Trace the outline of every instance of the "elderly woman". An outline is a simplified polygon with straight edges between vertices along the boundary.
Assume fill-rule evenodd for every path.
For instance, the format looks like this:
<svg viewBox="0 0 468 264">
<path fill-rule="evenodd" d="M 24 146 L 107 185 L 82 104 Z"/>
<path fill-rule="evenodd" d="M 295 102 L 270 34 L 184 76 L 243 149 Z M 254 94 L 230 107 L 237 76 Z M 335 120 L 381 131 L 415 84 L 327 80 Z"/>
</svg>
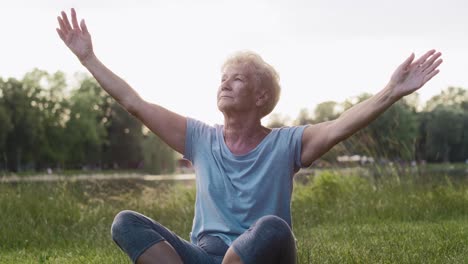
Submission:
<svg viewBox="0 0 468 264">
<path fill-rule="evenodd" d="M 113 240 L 136 263 L 296 263 L 295 239 L 291 230 L 291 197 L 294 174 L 302 167 L 306 167 L 334 146 L 368 124 L 402 97 L 413 92 L 421 87 L 439 72 L 438 67 L 442 62 L 440 53 L 431 50 L 415 61 L 414 53 L 396 69 L 386 87 L 376 95 L 348 110 L 335 120 L 312 125 L 271 129 L 261 125 L 261 119 L 272 111 L 278 101 L 280 92 L 279 77 L 275 70 L 257 55 L 250 52 L 239 53 L 228 59 L 222 68 L 222 77 L 217 96 L 218 109 L 224 114 L 224 125 L 209 126 L 199 121 L 179 115 L 162 107 L 143 100 L 130 86 L 101 63 L 93 52 L 91 36 L 83 19 L 79 25 L 75 10 L 71 9 L 71 22 L 64 11 L 58 19 L 59 25 L 57 31 L 60 37 L 108 93 L 171 147 L 193 163 L 195 169 L 197 189 L 193 225 L 189 243 L 156 221 L 133 211 L 122 211 L 116 216 L 111 228 Z"/>
</svg>

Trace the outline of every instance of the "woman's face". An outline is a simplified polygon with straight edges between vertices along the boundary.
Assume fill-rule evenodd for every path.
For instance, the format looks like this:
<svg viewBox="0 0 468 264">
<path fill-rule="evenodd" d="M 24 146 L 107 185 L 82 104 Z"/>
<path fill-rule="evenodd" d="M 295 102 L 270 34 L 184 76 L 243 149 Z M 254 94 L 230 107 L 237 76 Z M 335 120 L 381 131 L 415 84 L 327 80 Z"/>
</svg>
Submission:
<svg viewBox="0 0 468 264">
<path fill-rule="evenodd" d="M 248 112 L 256 108 L 256 98 L 255 79 L 249 68 L 242 64 L 234 64 L 226 67 L 223 72 L 220 86 L 217 95 L 217 102 L 218 108 L 222 113 L 237 112 Z"/>
</svg>

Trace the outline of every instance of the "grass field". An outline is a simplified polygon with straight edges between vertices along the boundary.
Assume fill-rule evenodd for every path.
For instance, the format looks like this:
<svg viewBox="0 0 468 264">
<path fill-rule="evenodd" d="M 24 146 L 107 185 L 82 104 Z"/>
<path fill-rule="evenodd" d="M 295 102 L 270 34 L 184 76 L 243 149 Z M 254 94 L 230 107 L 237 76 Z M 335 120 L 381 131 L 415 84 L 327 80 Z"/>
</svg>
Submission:
<svg viewBox="0 0 468 264">
<path fill-rule="evenodd" d="M 317 176 L 301 180 L 307 184 L 296 184 L 293 199 L 293 226 L 297 241 L 299 263 L 468 263 L 468 181 L 465 177 L 455 180 L 442 176 L 422 179 L 415 176 L 396 177 L 390 176 L 380 178 L 324 172 Z M 114 215 L 121 210 L 128 209 L 138 211 L 156 219 L 187 239 L 192 222 L 195 193 L 191 184 L 132 181 L 84 181 L 79 182 L 33 183 L 0 184 L 0 263 L 131 263 L 110 239 L 110 228 Z"/>
</svg>

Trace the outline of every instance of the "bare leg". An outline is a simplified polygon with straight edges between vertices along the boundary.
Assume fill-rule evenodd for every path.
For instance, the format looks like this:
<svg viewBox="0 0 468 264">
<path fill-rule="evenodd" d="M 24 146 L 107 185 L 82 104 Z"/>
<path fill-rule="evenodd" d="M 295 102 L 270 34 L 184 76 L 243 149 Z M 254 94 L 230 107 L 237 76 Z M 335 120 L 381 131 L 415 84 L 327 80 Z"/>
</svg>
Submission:
<svg viewBox="0 0 468 264">
<path fill-rule="evenodd" d="M 182 260 L 175 250 L 170 244 L 165 241 L 162 241 L 155 244 L 146 250 L 137 260 L 137 264 L 183 264 Z"/>
<path fill-rule="evenodd" d="M 226 253 L 223 259 L 223 260 L 222 264 L 243 264 L 243 263 L 240 257 L 235 252 L 231 246 Z"/>
</svg>

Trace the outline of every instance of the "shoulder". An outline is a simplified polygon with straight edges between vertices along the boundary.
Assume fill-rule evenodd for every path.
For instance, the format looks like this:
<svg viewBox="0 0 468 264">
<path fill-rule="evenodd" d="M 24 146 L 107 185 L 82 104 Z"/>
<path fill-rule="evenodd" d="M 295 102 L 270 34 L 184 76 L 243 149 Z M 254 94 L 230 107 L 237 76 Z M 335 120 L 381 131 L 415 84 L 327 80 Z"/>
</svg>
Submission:
<svg viewBox="0 0 468 264">
<path fill-rule="evenodd" d="M 189 133 L 195 131 L 214 131 L 218 129 L 219 125 L 212 126 L 205 123 L 205 122 L 189 117 L 187 119 L 187 130 L 190 130 Z"/>
<path fill-rule="evenodd" d="M 215 136 L 221 132 L 218 131 L 222 131 L 222 126 L 220 125 L 209 125 L 202 121 L 192 118 L 187 118 L 187 130 L 186 134 L 188 142 L 200 143 L 200 140 L 204 141 L 205 140 L 211 141 L 212 140 L 217 137 Z"/>
<path fill-rule="evenodd" d="M 286 126 L 279 128 L 272 128 L 267 138 L 269 142 L 273 144 L 277 147 L 283 146 L 287 148 L 295 148 L 299 144 L 300 144 L 305 130 L 307 126 Z"/>
<path fill-rule="evenodd" d="M 301 137 L 308 125 L 303 125 L 305 126 L 286 126 L 278 128 L 273 128 L 272 130 L 272 134 L 273 132 L 275 133 L 279 136 L 284 137 Z"/>
</svg>

